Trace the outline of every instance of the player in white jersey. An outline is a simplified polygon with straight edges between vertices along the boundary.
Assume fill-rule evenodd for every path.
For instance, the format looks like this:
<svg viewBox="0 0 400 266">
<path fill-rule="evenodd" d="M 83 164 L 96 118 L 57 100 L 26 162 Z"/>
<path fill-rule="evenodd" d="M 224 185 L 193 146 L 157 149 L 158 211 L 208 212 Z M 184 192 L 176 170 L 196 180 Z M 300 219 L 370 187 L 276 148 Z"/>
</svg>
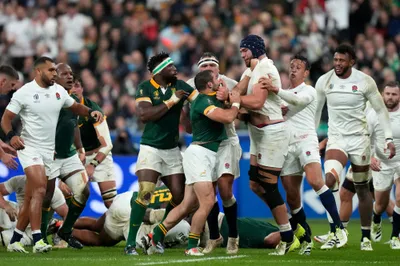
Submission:
<svg viewBox="0 0 400 266">
<path fill-rule="evenodd" d="M 390 150 L 389 159 L 395 155 L 395 151 L 388 113 L 374 81 L 371 77 L 352 67 L 355 63 L 356 57 L 353 47 L 343 44 L 337 47 L 334 56 L 334 69 L 328 72 L 319 78 L 316 85 L 318 104 L 316 114 L 316 123 L 318 127 L 322 109 L 327 98 L 327 103 L 329 118 L 328 140 L 325 157 L 325 173 L 327 186 L 333 190 L 338 190 L 339 177 L 349 158 L 352 166 L 354 182 L 359 201 L 359 209 L 361 221 L 362 236 L 361 241 L 361 250 L 372 250 L 370 238 L 370 231 L 372 212 L 372 198 L 369 192 L 368 175 L 370 160 L 370 143 L 364 109 L 368 100 L 377 113 L 381 124 L 384 130 L 385 144 Z"/>
<path fill-rule="evenodd" d="M 35 79 L 21 87 L 13 96 L 2 118 L 1 125 L 12 147 L 18 151 L 18 156 L 21 164 L 27 177 L 27 185 L 24 203 L 18 216 L 18 222 L 12 240 L 7 250 L 27 253 L 19 242 L 25 229 L 30 221 L 34 242 L 33 253 L 51 251 L 51 246 L 45 243 L 42 238 L 40 230 L 42 203 L 46 192 L 47 178 L 51 172 L 51 166 L 54 159 L 55 138 L 56 126 L 61 108 L 68 108 L 77 115 L 86 116 L 91 115 L 102 121 L 102 114 L 75 102 L 68 94 L 64 88 L 54 83 L 57 74 L 55 64 L 52 59 L 45 57 L 38 58 L 34 64 L 35 72 Z M 18 136 L 12 129 L 11 121 L 19 114 L 22 121 L 22 129 L 21 136 Z"/>
<path fill-rule="evenodd" d="M 239 163 L 242 152 L 238 137 L 236 133 L 234 121 L 230 124 L 225 124 L 225 130 L 229 139 L 222 141 L 218 149 L 217 156 L 217 163 L 216 170 L 218 191 L 222 200 L 225 215 L 228 223 L 229 231 L 229 238 L 227 244 L 227 254 L 236 254 L 238 251 L 238 247 L 237 212 L 237 206 L 236 199 L 233 194 L 232 189 L 234 179 L 238 178 L 240 174 Z M 219 206 L 217 201 L 216 201 L 207 219 L 210 232 L 210 238 L 202 253 L 208 254 L 223 243 L 223 239 L 219 232 L 218 223 Z M 207 52 L 203 54 L 198 63 L 199 71 L 210 70 L 217 76 L 225 82 L 227 88 L 230 92 L 237 85 L 237 81 L 229 78 L 219 73 L 219 62 L 214 54 Z M 193 77 L 186 82 L 190 85 L 195 88 L 194 79 Z"/>
<path fill-rule="evenodd" d="M 312 248 L 311 235 L 311 231 L 306 221 L 306 216 L 301 203 L 301 195 L 300 190 L 302 182 L 303 172 L 305 172 L 307 180 L 317 194 L 318 194 L 323 205 L 335 220 L 335 231 L 330 233 L 337 236 L 336 246 L 339 248 L 343 246 L 347 243 L 347 235 L 341 222 L 332 192 L 325 184 L 322 178 L 321 163 L 318 144 L 318 138 L 315 128 L 315 114 L 317 102 L 316 101 L 317 95 L 314 88 L 305 84 L 304 80 L 309 76 L 310 65 L 307 59 L 301 55 L 297 55 L 292 58 L 290 64 L 289 75 L 291 88 L 287 90 L 280 89 L 271 85 L 268 89 L 270 93 L 274 93 L 281 97 L 287 104 L 286 122 L 290 132 L 290 139 L 288 151 L 281 173 L 282 183 L 286 191 L 287 198 L 287 202 L 291 210 L 292 218 L 290 219 L 292 228 L 297 228 L 298 223 L 307 230 L 305 236 L 301 237 L 302 247 L 299 254 L 310 254 Z M 333 248 L 333 246 L 323 246 L 322 249 L 328 249 Z"/>
<path fill-rule="evenodd" d="M 375 201 L 373 213 L 373 220 L 371 234 L 372 241 L 380 241 L 382 236 L 382 231 L 381 216 L 388 206 L 390 198 L 390 194 L 393 184 L 396 184 L 395 199 L 396 200 L 393 212 L 392 233 L 390 241 L 390 245 L 391 249 L 400 249 L 400 242 L 399 238 L 400 228 L 400 157 L 398 154 L 389 160 L 384 140 L 384 132 L 376 112 L 371 111 L 367 117 L 367 120 L 372 129 L 371 141 L 375 149 L 374 155 L 371 159 L 371 166 L 373 182 L 375 190 Z M 390 121 L 393 134 L 393 143 L 398 151 L 400 148 L 400 89 L 398 83 L 392 82 L 385 87 L 382 93 L 383 100 L 389 113 Z"/>
<path fill-rule="evenodd" d="M 0 68 L 0 95 L 7 95 L 10 91 L 14 90 L 18 80 L 19 79 L 18 74 L 14 68 L 10 66 L 6 65 L 2 65 Z M 16 161 L 14 160 L 16 153 L 12 147 L 0 140 L 0 159 L 7 167 L 12 169 L 16 169 L 18 165 Z M 0 208 L 5 201 L 0 193 Z"/>
<path fill-rule="evenodd" d="M 281 241 L 276 250 L 272 255 L 283 255 L 292 250 L 299 245 L 297 238 L 295 238 L 291 227 L 289 221 L 286 207 L 278 189 L 278 181 L 288 148 L 289 136 L 281 111 L 281 98 L 275 94 L 262 89 L 262 84 L 258 82 L 261 77 L 271 77 L 274 86 L 280 88 L 281 84 L 279 73 L 272 60 L 268 59 L 265 53 L 265 45 L 263 39 L 256 35 L 249 35 L 242 40 L 240 44 L 240 49 L 241 55 L 247 67 L 250 68 L 252 59 L 258 59 L 259 61 L 252 71 L 249 69 L 244 73 L 244 80 L 248 79 L 246 76 L 250 77 L 245 95 L 241 98 L 243 107 L 249 111 L 249 117 L 250 153 L 251 153 L 249 174 L 250 178 L 250 187 L 269 207 L 280 229 Z M 242 81 L 238 84 L 237 88 L 240 89 Z"/>
</svg>

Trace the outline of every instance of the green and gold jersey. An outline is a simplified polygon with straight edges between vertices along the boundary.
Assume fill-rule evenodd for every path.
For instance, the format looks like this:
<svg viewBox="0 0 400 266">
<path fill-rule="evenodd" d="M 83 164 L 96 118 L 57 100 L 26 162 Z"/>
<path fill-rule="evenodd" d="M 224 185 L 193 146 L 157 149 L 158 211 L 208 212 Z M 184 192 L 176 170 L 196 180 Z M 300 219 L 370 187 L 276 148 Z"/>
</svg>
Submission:
<svg viewBox="0 0 400 266">
<path fill-rule="evenodd" d="M 85 150 L 87 151 L 91 151 L 96 149 L 101 146 L 101 143 L 99 142 L 97 134 L 93 124 L 97 123 L 93 117 L 86 116 L 88 117 L 79 117 L 79 119 L 78 123 L 80 131 L 82 144 Z M 83 104 L 89 108 L 96 111 L 99 111 L 104 114 L 102 110 L 96 103 L 85 97 L 83 97 L 81 103 L 82 104 Z M 106 119 L 105 116 L 104 119 Z"/>
<path fill-rule="evenodd" d="M 216 97 L 216 93 L 208 94 L 210 95 L 200 93 L 194 102 L 192 102 L 191 107 L 190 114 L 190 118 L 192 126 L 193 142 L 213 151 L 217 152 L 220 143 L 227 138 L 225 129 L 224 124 L 214 121 L 207 117 L 207 113 L 218 107 L 222 108 L 223 107 L 222 103 L 218 101 Z"/>
<path fill-rule="evenodd" d="M 172 195 L 169 189 L 165 186 L 160 186 L 162 187 L 157 187 L 154 192 L 150 201 L 150 203 L 148 206 L 148 208 L 157 209 L 164 208 L 166 207 L 162 205 L 166 205 L 172 198 Z M 136 200 L 138 196 L 138 192 L 134 192 L 132 196 L 135 200 Z"/>
<path fill-rule="evenodd" d="M 55 147 L 55 158 L 59 159 L 63 159 L 68 158 L 76 154 L 76 149 L 74 143 L 74 132 L 76 125 L 77 127 L 77 122 L 78 116 L 65 108 L 61 108 L 59 116 L 56 130 Z M 76 96 L 72 95 L 70 96 L 78 102 L 80 101 Z"/>
<path fill-rule="evenodd" d="M 239 242 L 239 248 L 265 248 L 264 240 L 266 236 L 274 232 L 279 232 L 279 228 L 267 222 L 255 219 L 249 218 L 238 218 L 237 221 L 239 237 L 240 241 Z M 227 222 L 225 217 L 224 217 L 221 225 L 220 232 L 224 239 L 223 247 L 226 247 L 229 235 L 229 231 Z"/>
<path fill-rule="evenodd" d="M 146 123 L 140 144 L 149 146 L 160 149 L 171 149 L 178 146 L 179 132 L 179 124 L 181 112 L 184 102 L 182 99 L 180 102 L 176 104 L 162 117 L 156 121 L 150 121 Z M 142 82 L 137 89 L 136 98 L 137 103 L 143 101 L 148 102 L 155 106 L 159 105 L 170 98 L 175 91 L 182 90 L 190 93 L 188 100 L 191 101 L 196 98 L 198 92 L 182 80 L 178 80 L 173 84 L 169 84 L 166 88 L 162 88 L 153 78 L 151 80 Z"/>
</svg>

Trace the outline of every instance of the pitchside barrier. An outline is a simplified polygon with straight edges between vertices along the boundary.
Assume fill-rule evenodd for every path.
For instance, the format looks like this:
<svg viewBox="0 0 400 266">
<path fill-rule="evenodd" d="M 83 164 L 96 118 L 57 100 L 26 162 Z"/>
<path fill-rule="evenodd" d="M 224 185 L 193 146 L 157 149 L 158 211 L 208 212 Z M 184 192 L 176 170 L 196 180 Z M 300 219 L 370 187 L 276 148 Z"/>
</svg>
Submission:
<svg viewBox="0 0 400 266">
<path fill-rule="evenodd" d="M 239 178 L 235 180 L 233 190 L 238 203 L 238 215 L 241 217 L 272 218 L 272 214 L 264 203 L 250 190 L 249 185 L 248 171 L 249 167 L 249 139 L 247 135 L 241 135 L 240 140 L 243 150 L 242 158 L 240 161 L 240 170 L 241 174 Z M 114 169 L 118 193 L 122 193 L 126 191 L 133 190 L 138 191 L 138 186 L 137 177 L 135 174 L 135 169 L 137 156 L 123 156 L 113 155 L 114 161 Z M 301 188 L 303 205 L 308 218 L 326 218 L 324 209 L 317 195 L 306 181 L 304 180 Z M 106 209 L 103 204 L 100 192 L 96 183 L 90 183 L 91 194 L 86 207 L 82 215 L 87 216 L 97 217 L 104 213 Z M 23 174 L 21 166 L 16 170 L 10 170 L 6 168 L 4 164 L 0 163 L 0 182 L 4 182 L 13 176 Z M 357 210 L 358 204 L 358 200 L 356 196 L 353 199 L 353 217 L 360 217 Z M 285 192 L 280 182 L 279 188 L 285 200 Z M 191 140 L 190 136 L 186 136 L 185 141 L 189 144 Z M 15 194 L 6 197 L 11 200 L 15 200 Z M 348 167 L 347 165 L 345 170 L 342 174 L 342 182 Z M 221 212 L 223 210 L 220 203 Z"/>
</svg>

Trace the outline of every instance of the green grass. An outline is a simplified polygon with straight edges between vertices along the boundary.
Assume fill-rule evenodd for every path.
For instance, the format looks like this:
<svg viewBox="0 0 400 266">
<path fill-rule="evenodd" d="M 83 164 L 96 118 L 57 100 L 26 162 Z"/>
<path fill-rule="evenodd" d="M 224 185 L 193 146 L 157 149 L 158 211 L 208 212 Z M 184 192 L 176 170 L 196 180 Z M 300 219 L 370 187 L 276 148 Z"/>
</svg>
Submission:
<svg viewBox="0 0 400 266">
<path fill-rule="evenodd" d="M 9 266 L 25 265 L 34 266 L 62 266 L 66 265 L 77 266 L 84 265 L 82 266 L 94 265 L 98 266 L 129 265 L 214 265 L 227 265 L 231 266 L 236 265 L 275 265 L 279 266 L 290 265 L 367 265 L 375 264 L 378 265 L 400 265 L 400 251 L 391 250 L 389 245 L 384 244 L 389 238 L 391 230 L 391 225 L 386 221 L 384 221 L 384 231 L 382 243 L 373 243 L 374 252 L 360 252 L 360 228 L 358 220 L 353 219 L 349 225 L 349 242 L 347 246 L 339 250 L 323 251 L 319 249 L 320 244 L 315 243 L 315 247 L 310 256 L 301 256 L 294 252 L 284 256 L 277 257 L 267 255 L 271 250 L 255 249 L 240 249 L 238 256 L 229 256 L 225 254 L 225 250 L 221 248 L 211 255 L 200 257 L 186 257 L 183 253 L 183 249 L 167 249 L 164 255 L 149 256 L 141 255 L 137 257 L 130 257 L 123 255 L 123 250 L 124 242 L 115 247 L 107 248 L 96 248 L 86 247 L 82 250 L 63 249 L 59 250 L 54 250 L 48 254 L 25 254 L 7 253 L 5 248 L 0 249 L 0 265 Z M 315 221 L 309 221 L 314 234 L 325 234 L 328 229 L 328 224 L 324 221 Z M 27 250 L 31 251 L 31 246 Z"/>
</svg>

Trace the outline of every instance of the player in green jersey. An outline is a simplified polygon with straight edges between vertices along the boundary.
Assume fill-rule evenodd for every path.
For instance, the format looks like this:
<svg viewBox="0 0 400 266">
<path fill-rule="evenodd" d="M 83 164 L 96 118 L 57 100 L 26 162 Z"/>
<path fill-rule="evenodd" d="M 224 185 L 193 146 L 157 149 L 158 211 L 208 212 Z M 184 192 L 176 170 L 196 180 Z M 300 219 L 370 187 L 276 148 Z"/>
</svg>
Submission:
<svg viewBox="0 0 400 266">
<path fill-rule="evenodd" d="M 117 194 L 114 172 L 114 164 L 111 153 L 112 143 L 108 126 L 106 119 L 99 123 L 94 120 L 87 117 L 80 117 L 78 122 L 79 124 L 80 134 L 84 149 L 83 150 L 86 154 L 86 170 L 90 181 L 98 184 L 105 205 L 108 209 Z M 80 79 L 75 78 L 74 84 L 71 92 L 76 95 L 81 103 L 92 109 L 103 113 L 102 109 L 97 104 L 86 97 L 83 97 L 83 90 L 82 83 Z"/>
<path fill-rule="evenodd" d="M 240 106 L 240 97 L 238 93 L 231 94 L 231 98 L 232 107 L 229 109 L 224 109 L 222 104 L 216 99 L 216 92 L 220 86 L 227 87 L 223 80 L 218 80 L 216 75 L 210 70 L 206 70 L 197 74 L 194 81 L 200 93 L 191 106 L 190 116 L 193 134 L 193 142 L 187 149 L 184 154 L 183 163 L 186 179 L 185 194 L 184 201 L 171 211 L 163 222 L 153 230 L 154 233 L 152 238 L 150 234 L 142 239 L 143 246 L 147 254 L 160 253 L 164 252 L 162 243 L 167 232 L 191 212 L 193 211 L 193 206 L 200 205 L 194 214 L 192 220 L 187 248 L 184 253 L 187 255 L 200 256 L 204 254 L 199 251 L 197 247 L 201 232 L 202 232 L 208 215 L 215 202 L 215 187 L 217 179 L 214 174 L 217 158 L 217 152 L 221 142 L 227 138 L 224 124 L 232 123 L 236 117 Z"/>
<path fill-rule="evenodd" d="M 166 215 L 175 206 L 181 202 L 183 198 L 185 177 L 183 173 L 182 162 L 182 157 L 178 147 L 179 131 L 179 122 L 183 104 L 185 99 L 191 102 L 197 97 L 198 92 L 183 81 L 176 78 L 177 70 L 168 54 L 164 53 L 160 53 L 150 58 L 148 64 L 148 68 L 152 75 L 152 79 L 142 82 L 139 86 L 136 93 L 137 109 L 138 115 L 141 121 L 146 124 L 141 140 L 140 149 L 137 161 L 136 172 L 139 182 L 139 197 L 136 199 L 132 199 L 132 208 L 130 226 L 131 226 L 125 250 L 125 254 L 130 255 L 138 255 L 135 249 L 136 243 L 136 236 L 144 214 L 159 177 L 170 190 L 174 198 L 172 199 L 166 208 Z"/>
</svg>

